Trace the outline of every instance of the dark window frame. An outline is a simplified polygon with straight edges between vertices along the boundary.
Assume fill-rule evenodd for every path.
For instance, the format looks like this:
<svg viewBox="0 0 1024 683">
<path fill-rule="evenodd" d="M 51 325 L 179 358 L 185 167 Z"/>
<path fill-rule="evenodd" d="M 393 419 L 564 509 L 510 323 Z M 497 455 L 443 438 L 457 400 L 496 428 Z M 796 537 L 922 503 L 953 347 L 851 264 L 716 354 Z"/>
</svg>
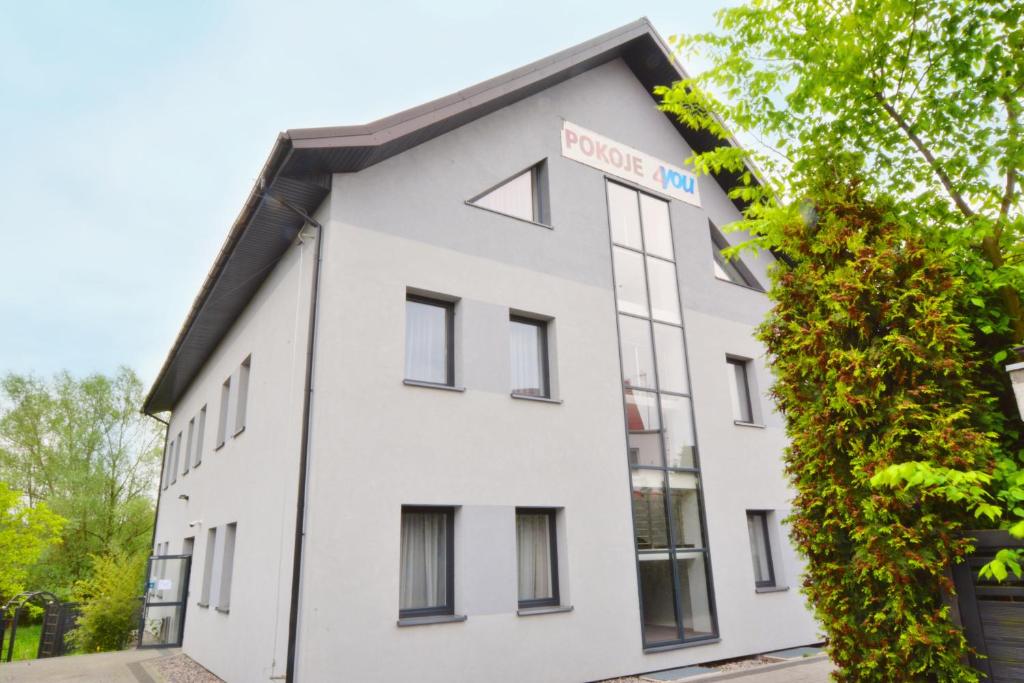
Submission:
<svg viewBox="0 0 1024 683">
<path fill-rule="evenodd" d="M 401 508 L 401 516 L 404 517 L 405 513 L 421 513 L 446 514 L 445 530 L 446 534 L 446 574 L 445 581 L 446 589 L 445 604 L 440 606 L 420 608 L 399 609 L 399 620 L 433 616 L 449 616 L 454 615 L 454 524 L 455 508 L 451 506 L 438 506 L 404 505 Z"/>
<path fill-rule="evenodd" d="M 762 510 L 748 510 L 746 513 L 748 519 L 759 517 L 764 541 L 764 546 L 762 550 L 765 554 L 766 561 L 768 569 L 768 580 L 757 580 L 755 575 L 755 588 L 771 588 L 777 585 L 772 554 L 771 540 L 769 535 L 768 516 L 768 511 Z"/>
<path fill-rule="evenodd" d="M 721 250 L 731 247 L 731 245 L 720 230 L 714 224 L 709 221 L 709 225 L 713 251 L 713 258 L 728 276 L 728 268 L 734 268 L 742 282 L 735 282 L 731 277 L 724 279 L 716 274 L 717 279 L 759 291 L 764 292 L 764 288 L 760 284 L 757 279 L 743 261 L 739 258 L 727 259 Z"/>
<path fill-rule="evenodd" d="M 755 424 L 756 417 L 753 407 L 753 400 L 750 373 L 750 360 L 732 356 L 727 356 L 726 361 L 728 365 L 741 370 L 743 379 L 743 386 L 739 387 L 734 369 L 731 379 L 734 383 L 740 405 L 741 413 L 744 405 L 749 419 L 743 419 L 743 415 L 734 415 L 734 419 L 739 422 L 746 424 Z"/>
<path fill-rule="evenodd" d="M 516 314 L 510 314 L 508 322 L 533 326 L 538 328 L 539 347 L 541 384 L 542 393 L 538 396 L 533 394 L 522 393 L 513 391 L 511 395 L 518 396 L 546 398 L 552 398 L 550 371 L 549 344 L 548 340 L 549 332 L 549 320 L 545 320 Z"/>
<path fill-rule="evenodd" d="M 406 381 L 427 385 L 455 387 L 455 348 L 454 332 L 455 302 L 407 292 L 405 301 L 442 308 L 445 312 L 445 355 L 446 369 L 445 376 L 447 380 L 443 383 L 434 382 L 408 377 L 404 377 Z"/>
<path fill-rule="evenodd" d="M 548 519 L 548 527 L 551 563 L 551 574 L 552 596 L 548 598 L 525 600 L 518 600 L 518 609 L 528 609 L 542 607 L 553 607 L 561 605 L 559 582 L 557 543 L 557 508 L 516 508 L 516 518 L 521 514 L 544 514 Z M 517 565 L 519 548 L 517 543 Z"/>
</svg>

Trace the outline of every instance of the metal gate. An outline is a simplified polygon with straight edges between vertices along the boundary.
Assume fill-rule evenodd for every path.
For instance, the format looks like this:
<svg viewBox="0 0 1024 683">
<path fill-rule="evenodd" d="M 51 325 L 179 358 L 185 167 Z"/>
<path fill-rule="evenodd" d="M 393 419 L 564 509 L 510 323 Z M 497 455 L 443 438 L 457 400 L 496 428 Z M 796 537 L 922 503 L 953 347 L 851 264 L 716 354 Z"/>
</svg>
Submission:
<svg viewBox="0 0 1024 683">
<path fill-rule="evenodd" d="M 182 645 L 191 563 L 191 555 L 150 556 L 147 569 L 147 580 L 138 633 L 138 648 L 159 647 L 176 647 Z"/>
<path fill-rule="evenodd" d="M 968 560 L 952 569 L 958 597 L 960 617 L 967 639 L 980 656 L 971 656 L 971 665 L 985 674 L 992 683 L 1018 683 L 1024 680 L 1024 581 L 1011 574 L 1002 582 L 979 579 L 978 572 L 1001 548 L 1024 547 L 1024 541 L 1012 538 L 1008 533 L 1001 531 L 974 531 L 976 551 Z"/>
</svg>

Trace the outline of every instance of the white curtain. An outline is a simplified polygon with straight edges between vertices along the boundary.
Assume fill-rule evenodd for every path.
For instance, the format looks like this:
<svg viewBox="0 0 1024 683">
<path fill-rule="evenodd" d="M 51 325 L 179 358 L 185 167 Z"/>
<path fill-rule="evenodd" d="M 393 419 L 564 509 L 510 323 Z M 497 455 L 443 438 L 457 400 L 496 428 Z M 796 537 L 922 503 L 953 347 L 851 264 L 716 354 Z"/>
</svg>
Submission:
<svg viewBox="0 0 1024 683">
<path fill-rule="evenodd" d="M 413 512 L 402 514 L 401 545 L 400 610 L 444 606 L 447 602 L 447 529 L 445 513 Z"/>
<path fill-rule="evenodd" d="M 545 514 L 518 514 L 517 519 L 518 576 L 518 592 L 519 600 L 537 600 L 553 597 L 549 526 L 549 516 Z"/>
<path fill-rule="evenodd" d="M 541 378 L 540 335 L 542 329 L 540 326 L 511 321 L 510 326 L 510 334 L 512 389 L 513 393 L 538 396 L 543 394 Z"/>
<path fill-rule="evenodd" d="M 447 335 L 446 308 L 407 300 L 406 339 L 406 378 L 409 379 L 443 384 L 448 381 L 446 339 Z"/>
</svg>

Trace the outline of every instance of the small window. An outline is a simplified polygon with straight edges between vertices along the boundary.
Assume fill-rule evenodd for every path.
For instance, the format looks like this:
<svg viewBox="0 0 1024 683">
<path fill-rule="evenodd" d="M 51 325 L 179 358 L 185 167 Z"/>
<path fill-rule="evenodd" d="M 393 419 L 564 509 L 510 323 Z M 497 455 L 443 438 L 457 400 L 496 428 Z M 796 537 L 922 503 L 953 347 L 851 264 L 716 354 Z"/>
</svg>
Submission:
<svg viewBox="0 0 1024 683">
<path fill-rule="evenodd" d="M 713 262 L 714 273 L 717 278 L 756 289 L 763 289 L 745 265 L 739 258 L 727 259 L 722 250 L 730 246 L 723 234 L 712 224 L 710 228 L 712 242 Z"/>
<path fill-rule="evenodd" d="M 754 572 L 755 586 L 759 588 L 776 586 L 768 529 L 768 513 L 764 511 L 747 511 L 747 521 Z"/>
<path fill-rule="evenodd" d="M 512 393 L 516 395 L 550 398 L 550 390 L 547 343 L 548 322 L 516 316 L 510 316 L 510 334 Z"/>
<path fill-rule="evenodd" d="M 173 484 L 177 481 L 177 471 L 180 460 L 181 448 L 183 437 L 183 433 L 179 432 L 174 444 L 170 476 L 171 474 L 170 483 Z"/>
<path fill-rule="evenodd" d="M 225 528 L 224 546 L 221 557 L 220 583 L 218 592 L 216 610 L 223 612 L 228 612 L 230 608 L 230 602 L 235 548 L 237 523 L 229 523 Z"/>
<path fill-rule="evenodd" d="M 546 164 L 542 161 L 529 169 L 517 174 L 469 201 L 470 204 L 510 216 L 537 223 L 548 224 L 550 220 L 547 205 L 547 181 Z"/>
<path fill-rule="evenodd" d="M 453 509 L 447 508 L 403 507 L 401 518 L 400 582 L 399 617 L 409 617 L 453 614 L 453 594 L 454 590 L 453 571 Z"/>
<path fill-rule="evenodd" d="M 736 421 L 749 424 L 754 422 L 749 373 L 749 361 L 735 358 L 727 358 L 727 369 L 733 414 Z"/>
<path fill-rule="evenodd" d="M 196 439 L 194 449 L 194 467 L 200 466 L 202 460 L 206 422 L 207 407 L 204 405 L 199 412 Z"/>
<path fill-rule="evenodd" d="M 227 435 L 231 378 L 229 376 L 222 385 L 217 437 L 217 449 L 224 445 Z"/>
<path fill-rule="evenodd" d="M 189 423 L 188 427 L 185 454 L 182 465 L 183 469 L 182 472 L 184 476 L 189 473 L 190 468 L 195 435 L 195 418 L 192 418 Z"/>
<path fill-rule="evenodd" d="M 172 440 L 166 443 L 165 449 L 163 471 L 163 476 L 162 487 L 166 490 L 169 485 L 171 472 L 174 447 L 174 441 Z"/>
<path fill-rule="evenodd" d="M 247 404 L 250 380 L 251 360 L 251 356 L 249 356 L 241 364 L 239 371 L 238 389 L 236 403 L 234 434 L 237 435 L 243 431 L 246 425 Z"/>
<path fill-rule="evenodd" d="M 202 583 L 201 595 L 199 604 L 205 607 L 209 605 L 212 585 L 217 535 L 217 527 L 210 527 L 207 532 L 204 561 L 204 569 Z"/>
<path fill-rule="evenodd" d="M 551 509 L 516 509 L 516 527 L 518 570 L 518 599 L 520 608 L 547 606 L 555 606 L 559 604 L 556 533 L 556 511 Z"/>
<path fill-rule="evenodd" d="M 407 380 L 443 385 L 454 386 L 454 351 L 453 347 L 454 325 L 454 305 L 450 302 L 440 301 L 408 294 L 406 304 L 406 342 L 405 375 Z"/>
</svg>

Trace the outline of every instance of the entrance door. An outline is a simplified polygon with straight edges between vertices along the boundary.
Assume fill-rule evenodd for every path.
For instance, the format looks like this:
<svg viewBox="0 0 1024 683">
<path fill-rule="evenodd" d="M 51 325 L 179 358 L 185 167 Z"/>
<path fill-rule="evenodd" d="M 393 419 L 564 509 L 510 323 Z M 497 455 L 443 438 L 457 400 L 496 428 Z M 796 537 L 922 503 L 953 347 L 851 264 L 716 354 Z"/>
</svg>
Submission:
<svg viewBox="0 0 1024 683">
<path fill-rule="evenodd" d="M 187 600 L 191 561 L 191 555 L 156 555 L 149 558 L 147 573 L 148 577 L 139 631 L 138 647 L 176 647 L 182 644 L 183 631 Z"/>
</svg>

